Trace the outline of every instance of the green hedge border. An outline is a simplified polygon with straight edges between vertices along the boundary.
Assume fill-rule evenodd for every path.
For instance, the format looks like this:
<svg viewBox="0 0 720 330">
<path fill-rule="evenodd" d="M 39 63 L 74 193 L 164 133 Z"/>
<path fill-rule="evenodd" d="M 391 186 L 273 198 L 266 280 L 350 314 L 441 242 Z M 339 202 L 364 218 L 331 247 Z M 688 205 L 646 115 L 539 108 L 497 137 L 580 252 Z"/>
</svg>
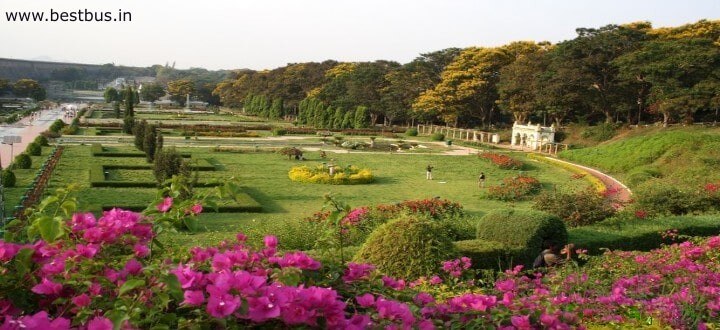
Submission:
<svg viewBox="0 0 720 330">
<path fill-rule="evenodd" d="M 140 167 L 144 165 L 92 165 L 89 170 L 89 182 L 91 187 L 140 188 L 158 188 L 158 183 L 154 181 L 139 181 L 135 182 L 129 181 L 119 181 L 105 180 L 105 173 L 106 169 L 118 169 L 141 170 L 151 169 L 150 168 Z M 198 182 L 195 187 L 213 187 L 222 186 L 223 182 Z"/>
<path fill-rule="evenodd" d="M 139 158 L 146 157 L 146 154 L 143 152 L 115 152 L 105 151 L 102 146 L 102 144 L 96 143 L 91 144 L 91 152 L 92 156 L 97 157 L 134 157 Z M 180 153 L 181 157 L 186 158 L 190 158 L 193 156 L 189 153 Z"/>
<path fill-rule="evenodd" d="M 261 204 L 258 202 L 247 193 L 241 192 L 239 198 L 240 202 L 237 204 L 225 205 L 219 206 L 217 212 L 220 213 L 262 213 L 264 210 Z M 102 205 L 100 206 L 103 211 L 111 210 L 113 208 L 119 208 L 139 212 L 146 209 L 148 205 Z M 215 210 L 211 208 L 207 208 L 203 213 L 208 213 L 215 212 Z"/>
</svg>

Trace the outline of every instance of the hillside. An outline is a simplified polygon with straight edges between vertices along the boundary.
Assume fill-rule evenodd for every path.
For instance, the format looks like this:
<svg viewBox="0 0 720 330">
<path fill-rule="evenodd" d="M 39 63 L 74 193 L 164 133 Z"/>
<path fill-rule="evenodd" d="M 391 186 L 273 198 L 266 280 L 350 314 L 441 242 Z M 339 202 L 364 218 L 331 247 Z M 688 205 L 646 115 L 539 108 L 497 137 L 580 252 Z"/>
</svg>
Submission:
<svg viewBox="0 0 720 330">
<path fill-rule="evenodd" d="M 695 187 L 706 183 L 720 180 L 720 128 L 678 127 L 676 128 L 648 128 L 626 131 L 610 140 L 593 147 L 571 150 L 560 153 L 561 158 L 598 168 L 616 176 L 630 187 L 634 188 L 651 179 L 656 178 L 681 187 Z"/>
</svg>

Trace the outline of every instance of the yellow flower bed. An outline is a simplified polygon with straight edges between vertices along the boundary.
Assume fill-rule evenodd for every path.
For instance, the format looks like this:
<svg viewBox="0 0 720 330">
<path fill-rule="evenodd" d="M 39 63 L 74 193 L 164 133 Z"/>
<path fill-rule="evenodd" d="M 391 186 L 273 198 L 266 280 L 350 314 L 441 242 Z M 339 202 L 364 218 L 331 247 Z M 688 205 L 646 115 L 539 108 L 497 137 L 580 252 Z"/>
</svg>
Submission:
<svg viewBox="0 0 720 330">
<path fill-rule="evenodd" d="M 600 193 L 605 192 L 607 188 L 603 182 L 599 179 L 591 174 L 587 171 L 579 167 L 560 161 L 551 158 L 536 154 L 530 153 L 532 154 L 528 154 L 528 158 L 534 159 L 543 162 L 555 165 L 574 173 L 580 175 L 585 179 Z"/>
<path fill-rule="evenodd" d="M 309 183 L 343 185 L 360 184 L 366 184 L 374 181 L 374 177 L 372 173 L 369 169 L 359 169 L 358 167 L 352 166 L 343 168 L 341 167 L 336 167 L 333 176 L 330 176 L 329 169 L 321 165 L 312 168 L 304 165 L 294 167 L 287 173 L 291 181 Z"/>
</svg>

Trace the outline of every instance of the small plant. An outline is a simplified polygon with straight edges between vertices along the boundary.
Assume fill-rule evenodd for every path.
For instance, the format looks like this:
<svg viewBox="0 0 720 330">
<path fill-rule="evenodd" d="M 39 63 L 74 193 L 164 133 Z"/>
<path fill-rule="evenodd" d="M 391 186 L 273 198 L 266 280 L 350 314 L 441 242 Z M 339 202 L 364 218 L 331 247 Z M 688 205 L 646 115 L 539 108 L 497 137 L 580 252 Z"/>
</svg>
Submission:
<svg viewBox="0 0 720 330">
<path fill-rule="evenodd" d="M 407 129 L 405 133 L 406 136 L 413 136 L 413 137 L 418 135 L 418 131 L 417 128 L 413 127 L 408 129 Z"/>
<path fill-rule="evenodd" d="M 274 128 L 271 132 L 273 136 L 283 136 L 287 134 L 287 130 L 283 128 Z"/>
<path fill-rule="evenodd" d="M 30 156 L 29 155 L 25 153 L 21 153 L 20 155 L 16 156 L 14 164 L 16 168 L 21 169 L 27 169 L 31 168 L 32 164 L 32 160 Z"/>
<path fill-rule="evenodd" d="M 446 136 L 442 133 L 436 132 L 438 133 L 433 133 L 430 138 L 434 141 L 444 141 L 445 137 Z"/>
<path fill-rule="evenodd" d="M 506 201 L 511 201 L 520 200 L 541 190 L 541 184 L 536 178 L 528 176 L 520 175 L 518 176 L 505 178 L 501 184 L 496 186 L 490 186 L 488 189 L 488 198 L 495 199 Z"/>
<path fill-rule="evenodd" d="M 486 159 L 490 161 L 499 168 L 509 170 L 521 170 L 524 164 L 520 161 L 506 155 L 494 153 L 487 152 L 479 155 L 480 158 Z"/>
<path fill-rule="evenodd" d="M 47 138 L 43 135 L 38 135 L 33 142 L 40 145 L 41 146 L 49 146 L 49 142 Z"/>
<path fill-rule="evenodd" d="M 40 156 L 42 152 L 42 147 L 38 144 L 34 142 L 31 143 L 27 145 L 26 151 L 27 153 L 33 156 Z"/>
<path fill-rule="evenodd" d="M 8 188 L 15 187 L 16 183 L 16 177 L 14 173 L 9 169 L 2 171 L 2 184 L 3 186 Z"/>
</svg>

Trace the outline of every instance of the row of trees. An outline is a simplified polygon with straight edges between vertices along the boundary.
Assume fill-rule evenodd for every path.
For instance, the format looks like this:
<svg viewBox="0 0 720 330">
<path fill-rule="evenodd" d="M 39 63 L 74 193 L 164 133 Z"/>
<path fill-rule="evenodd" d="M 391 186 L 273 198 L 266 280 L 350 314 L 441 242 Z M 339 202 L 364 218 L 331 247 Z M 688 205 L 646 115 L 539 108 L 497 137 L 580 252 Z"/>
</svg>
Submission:
<svg viewBox="0 0 720 330">
<path fill-rule="evenodd" d="M 167 92 L 161 83 L 151 83 L 143 84 L 142 88 L 132 90 L 134 101 L 137 105 L 141 100 L 149 102 L 155 102 L 168 93 L 172 101 L 178 102 L 181 106 L 185 105 L 188 94 L 195 95 L 197 90 L 193 81 L 184 79 L 167 82 Z M 118 90 L 112 87 L 107 87 L 104 93 L 104 98 L 106 103 L 119 102 L 126 100 L 126 94 L 129 87 Z"/>
<path fill-rule="evenodd" d="M 720 21 L 703 21 L 679 27 L 654 29 L 647 22 L 578 29 L 576 38 L 555 44 L 544 42 L 517 42 L 494 48 L 452 48 L 422 55 L 407 64 L 385 61 L 354 63 L 325 62 L 292 64 L 272 70 L 259 72 L 244 70 L 217 85 L 213 93 L 227 106 L 257 110 L 251 99 L 259 94 L 267 100 L 283 99 L 284 113 L 298 116 L 299 123 L 328 127 L 328 120 L 318 121 L 300 113 L 300 103 L 307 98 L 320 102 L 336 119 L 335 112 L 346 113 L 343 109 L 366 107 L 370 125 L 423 122 L 440 122 L 455 126 L 486 126 L 530 121 L 561 124 L 567 122 L 621 122 L 632 123 L 661 120 L 665 123 L 717 117 L 720 99 Z M 333 118 L 332 127 L 337 127 Z"/>
<path fill-rule="evenodd" d="M 31 98 L 36 101 L 40 101 L 45 100 L 46 96 L 46 91 L 37 81 L 30 79 L 20 79 L 12 83 L 9 81 L 4 79 L 0 79 L 0 95 L 11 93 L 15 96 L 21 98 Z"/>
<path fill-rule="evenodd" d="M 341 107 L 325 106 L 323 102 L 316 98 L 306 98 L 299 103 L 297 120 L 298 124 L 313 126 L 318 128 L 333 129 L 346 129 L 353 128 L 358 129 L 369 127 L 369 120 L 367 107 L 361 106 L 346 111 Z"/>
</svg>

